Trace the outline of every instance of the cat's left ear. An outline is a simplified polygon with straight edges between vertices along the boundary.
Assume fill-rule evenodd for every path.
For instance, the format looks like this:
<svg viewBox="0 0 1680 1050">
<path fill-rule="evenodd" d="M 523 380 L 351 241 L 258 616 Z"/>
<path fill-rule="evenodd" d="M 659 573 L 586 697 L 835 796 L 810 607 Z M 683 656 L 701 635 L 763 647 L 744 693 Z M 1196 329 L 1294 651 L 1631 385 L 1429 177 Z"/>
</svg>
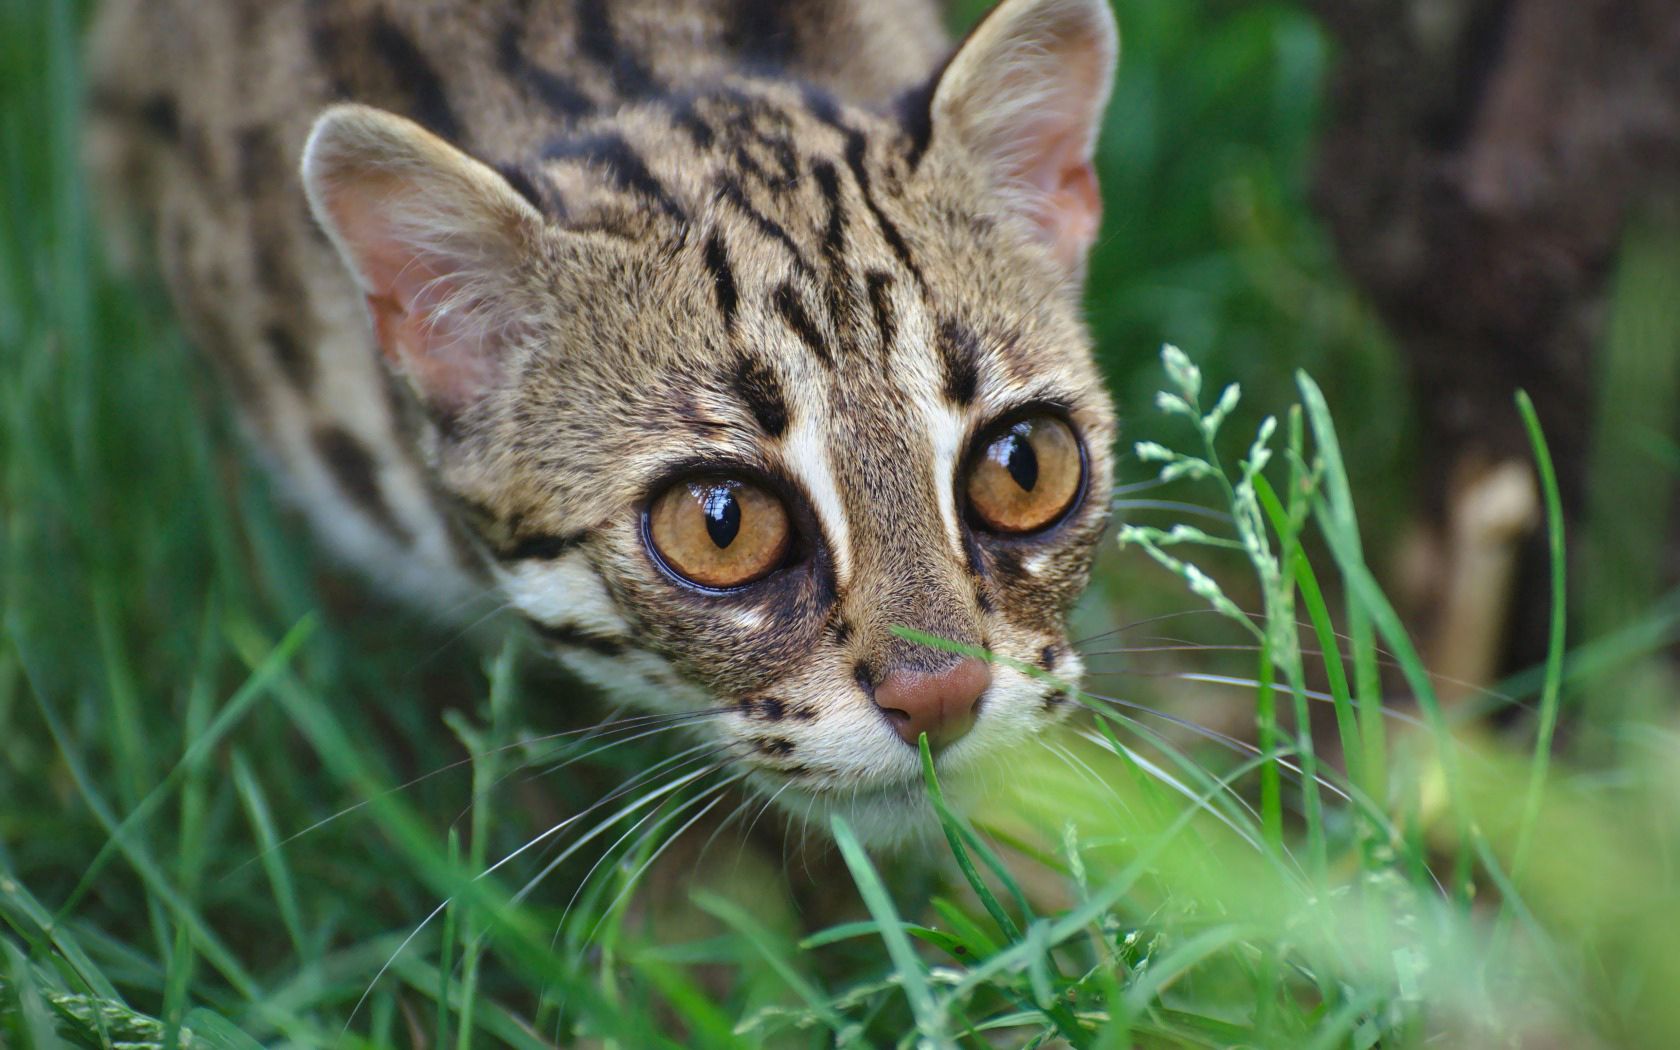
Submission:
<svg viewBox="0 0 1680 1050">
<path fill-rule="evenodd" d="M 989 167 L 1000 187 L 1069 272 L 1079 273 L 1099 228 L 1101 203 L 1093 163 L 1094 149 L 1118 57 L 1118 31 L 1107 0 L 1004 0 L 973 29 L 939 76 L 930 107 L 930 149 L 963 148 Z"/>
</svg>

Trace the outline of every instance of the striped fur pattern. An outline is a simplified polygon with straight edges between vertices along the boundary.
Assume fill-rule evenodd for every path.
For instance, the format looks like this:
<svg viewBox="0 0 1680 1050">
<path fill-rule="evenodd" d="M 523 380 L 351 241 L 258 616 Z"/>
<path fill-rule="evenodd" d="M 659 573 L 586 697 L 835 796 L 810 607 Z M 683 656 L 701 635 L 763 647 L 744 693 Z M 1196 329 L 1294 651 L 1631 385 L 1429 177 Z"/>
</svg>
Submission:
<svg viewBox="0 0 1680 1050">
<path fill-rule="evenodd" d="M 870 701 L 867 684 L 894 667 L 938 668 L 951 657 L 894 635 L 897 624 L 975 645 L 1071 680 L 1081 669 L 1064 630 L 1107 518 L 1114 421 L 1078 311 L 1080 265 L 1040 234 L 1065 191 L 1084 201 L 1085 185 L 1022 178 L 1033 143 L 965 139 L 965 122 L 1007 139 L 1009 118 L 1024 127 L 1064 44 L 1096 64 L 1073 94 L 1098 113 L 1113 59 L 1110 17 L 1099 0 L 1008 0 L 952 59 L 933 7 L 904 0 L 225 0 L 112 0 L 96 29 L 91 154 L 114 198 L 149 218 L 165 276 L 192 336 L 225 377 L 251 439 L 331 546 L 401 596 L 455 616 L 484 595 L 509 604 L 582 676 L 658 710 L 731 709 L 708 724 L 765 783 L 804 800 L 882 798 L 868 834 L 890 838 L 919 766 Z M 464 327 L 439 353 L 481 357 L 460 397 L 437 395 L 425 373 L 394 362 L 367 310 L 374 297 L 331 207 L 352 157 L 388 158 L 395 149 L 412 169 L 444 170 L 405 221 L 431 230 L 437 251 L 479 259 L 436 316 Z M 641 513 L 662 482 L 692 468 L 751 471 L 785 496 L 805 556 L 743 592 L 717 595 L 678 584 L 648 556 Z M 974 438 L 1000 415 L 1050 405 L 1078 430 L 1089 465 L 1080 505 L 1049 533 L 1016 540 L 977 535 L 963 509 L 959 476 Z M 1000 664 L 975 729 L 940 759 L 957 771 L 1058 719 L 1065 705 L 1046 683 Z M 338 100 L 379 108 L 340 113 L 299 175 L 311 124 Z M 1014 89 L 988 33 L 1029 58 Z M 401 207 L 399 196 L 376 184 L 353 207 Z M 1088 161 L 1092 118 L 1066 137 Z M 474 197 L 472 228 L 447 196 Z M 997 120 L 963 107 L 1014 107 Z"/>
</svg>

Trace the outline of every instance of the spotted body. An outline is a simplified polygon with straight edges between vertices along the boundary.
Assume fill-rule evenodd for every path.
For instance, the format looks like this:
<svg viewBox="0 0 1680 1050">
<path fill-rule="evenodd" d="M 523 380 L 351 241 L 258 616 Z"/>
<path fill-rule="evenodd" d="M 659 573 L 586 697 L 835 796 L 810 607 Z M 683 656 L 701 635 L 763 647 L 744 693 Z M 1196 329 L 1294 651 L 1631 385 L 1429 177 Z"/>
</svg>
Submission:
<svg viewBox="0 0 1680 1050">
<path fill-rule="evenodd" d="M 905 636 L 902 627 L 998 654 L 973 698 L 972 728 L 940 753 L 956 771 L 1061 717 L 1057 688 L 1020 667 L 1078 676 L 1064 626 L 1106 522 L 1114 422 L 1077 308 L 1085 253 L 1097 225 L 1090 155 L 1114 57 L 1112 18 L 1099 0 L 1006 0 L 953 55 L 933 6 L 896 0 L 768 3 L 745 0 L 237 0 L 112 0 L 97 26 L 91 153 L 113 195 L 150 219 L 165 277 L 191 335 L 224 375 L 252 441 L 332 548 L 401 597 L 455 617 L 486 600 L 508 604 L 580 674 L 656 710 L 726 709 L 705 724 L 764 784 L 805 800 L 875 798 L 864 832 L 891 838 L 920 769 L 877 694 L 903 681 L 948 680 L 960 657 Z M 769 570 L 740 586 L 700 586 L 661 552 L 656 500 L 694 477 L 750 486 L 782 509 L 786 547 Z M 997 532 L 977 515 L 968 489 L 1000 426 L 1065 426 L 1077 484 L 1055 518 L 1028 532 Z M 738 535 L 740 506 L 720 503 L 709 536 Z M 1037 481 L 1039 462 L 1015 459 L 1007 477 Z"/>
</svg>

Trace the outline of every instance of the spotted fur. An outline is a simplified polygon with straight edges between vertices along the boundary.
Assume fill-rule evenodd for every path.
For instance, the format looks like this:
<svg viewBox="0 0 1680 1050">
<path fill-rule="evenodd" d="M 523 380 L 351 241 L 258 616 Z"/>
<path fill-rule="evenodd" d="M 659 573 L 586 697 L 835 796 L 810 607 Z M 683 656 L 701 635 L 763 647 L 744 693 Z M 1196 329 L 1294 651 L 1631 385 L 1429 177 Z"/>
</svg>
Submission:
<svg viewBox="0 0 1680 1050">
<path fill-rule="evenodd" d="M 894 0 L 770 3 L 753 0 L 225 0 L 111 0 L 96 30 L 92 154 L 110 186 L 152 220 L 164 272 L 191 333 L 227 376 L 247 430 L 331 546 L 402 596 L 455 615 L 484 595 L 509 603 L 578 673 L 658 709 L 729 708 L 710 725 L 770 782 L 789 777 L 805 799 L 904 796 L 918 763 L 870 700 L 870 685 L 895 668 L 939 669 L 953 658 L 894 633 L 905 625 L 1072 678 L 1080 671 L 1064 629 L 1107 517 L 1114 422 L 1077 308 L 1082 256 L 1095 225 L 1088 159 L 1113 57 L 1111 18 L 1101 0 L 1007 0 L 952 57 L 932 5 Z M 740 593 L 712 594 L 673 581 L 646 549 L 641 514 L 660 484 L 686 470 L 729 467 L 767 479 L 786 497 L 804 556 Z M 1046 534 L 1012 540 L 977 534 L 963 509 L 960 476 L 977 435 L 1023 405 L 1061 412 L 1081 435 L 1089 471 L 1079 507 Z M 380 324 L 380 278 L 356 252 L 363 213 L 402 207 L 410 190 L 416 202 L 392 229 L 423 246 L 437 279 L 409 290 L 463 335 L 431 361 L 400 358 Z M 975 730 L 940 759 L 955 771 L 1038 730 L 1065 709 L 1053 687 L 1000 663 Z M 890 835 L 899 810 L 884 803 L 871 833 Z"/>
</svg>

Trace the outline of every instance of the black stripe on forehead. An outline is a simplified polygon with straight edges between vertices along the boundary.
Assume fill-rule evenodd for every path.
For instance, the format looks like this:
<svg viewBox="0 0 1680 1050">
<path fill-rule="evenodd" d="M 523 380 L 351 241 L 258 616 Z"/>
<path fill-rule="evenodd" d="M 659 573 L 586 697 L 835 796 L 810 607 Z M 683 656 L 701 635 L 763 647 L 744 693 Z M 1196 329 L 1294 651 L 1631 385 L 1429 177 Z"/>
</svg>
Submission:
<svg viewBox="0 0 1680 1050">
<path fill-rule="evenodd" d="M 811 317 L 798 291 L 791 283 L 783 282 L 775 290 L 772 297 L 772 303 L 778 313 L 811 352 L 826 366 L 832 368 L 834 364 L 833 355 L 823 335 Z"/>
<path fill-rule="evenodd" d="M 897 323 L 891 298 L 892 276 L 882 271 L 872 270 L 866 274 L 866 287 L 872 313 L 878 332 L 880 357 L 884 364 L 889 358 L 897 338 Z"/>
<path fill-rule="evenodd" d="M 652 201 L 668 216 L 680 223 L 686 221 L 686 215 L 664 186 L 649 170 L 643 160 L 622 136 L 610 131 L 574 138 L 567 138 L 552 142 L 544 148 L 543 157 L 550 160 L 578 160 L 605 169 L 612 183 L 621 191 L 636 194 Z"/>
<path fill-rule="evenodd" d="M 813 271 L 797 244 L 783 227 L 755 208 L 746 196 L 740 184 L 732 178 L 725 176 L 719 180 L 717 192 L 718 197 L 732 206 L 750 221 L 763 235 L 781 245 L 790 254 L 797 269 L 803 273 L 809 274 Z"/>
<path fill-rule="evenodd" d="M 723 317 L 726 330 L 733 333 L 738 303 L 738 292 L 733 270 L 730 264 L 725 247 L 718 233 L 714 231 L 708 236 L 704 251 L 705 264 L 712 277 L 715 295 L 720 312 Z"/>
<path fill-rule="evenodd" d="M 790 415 L 787 400 L 781 382 L 772 368 L 765 362 L 754 356 L 743 354 L 737 361 L 730 377 L 730 389 L 741 401 L 768 437 L 778 438 L 786 431 Z"/>
<path fill-rule="evenodd" d="M 943 392 L 950 401 L 963 406 L 972 403 L 977 392 L 979 376 L 980 355 L 978 338 L 969 327 L 954 319 L 948 318 L 941 321 L 936 335 L 943 376 Z"/>
</svg>

